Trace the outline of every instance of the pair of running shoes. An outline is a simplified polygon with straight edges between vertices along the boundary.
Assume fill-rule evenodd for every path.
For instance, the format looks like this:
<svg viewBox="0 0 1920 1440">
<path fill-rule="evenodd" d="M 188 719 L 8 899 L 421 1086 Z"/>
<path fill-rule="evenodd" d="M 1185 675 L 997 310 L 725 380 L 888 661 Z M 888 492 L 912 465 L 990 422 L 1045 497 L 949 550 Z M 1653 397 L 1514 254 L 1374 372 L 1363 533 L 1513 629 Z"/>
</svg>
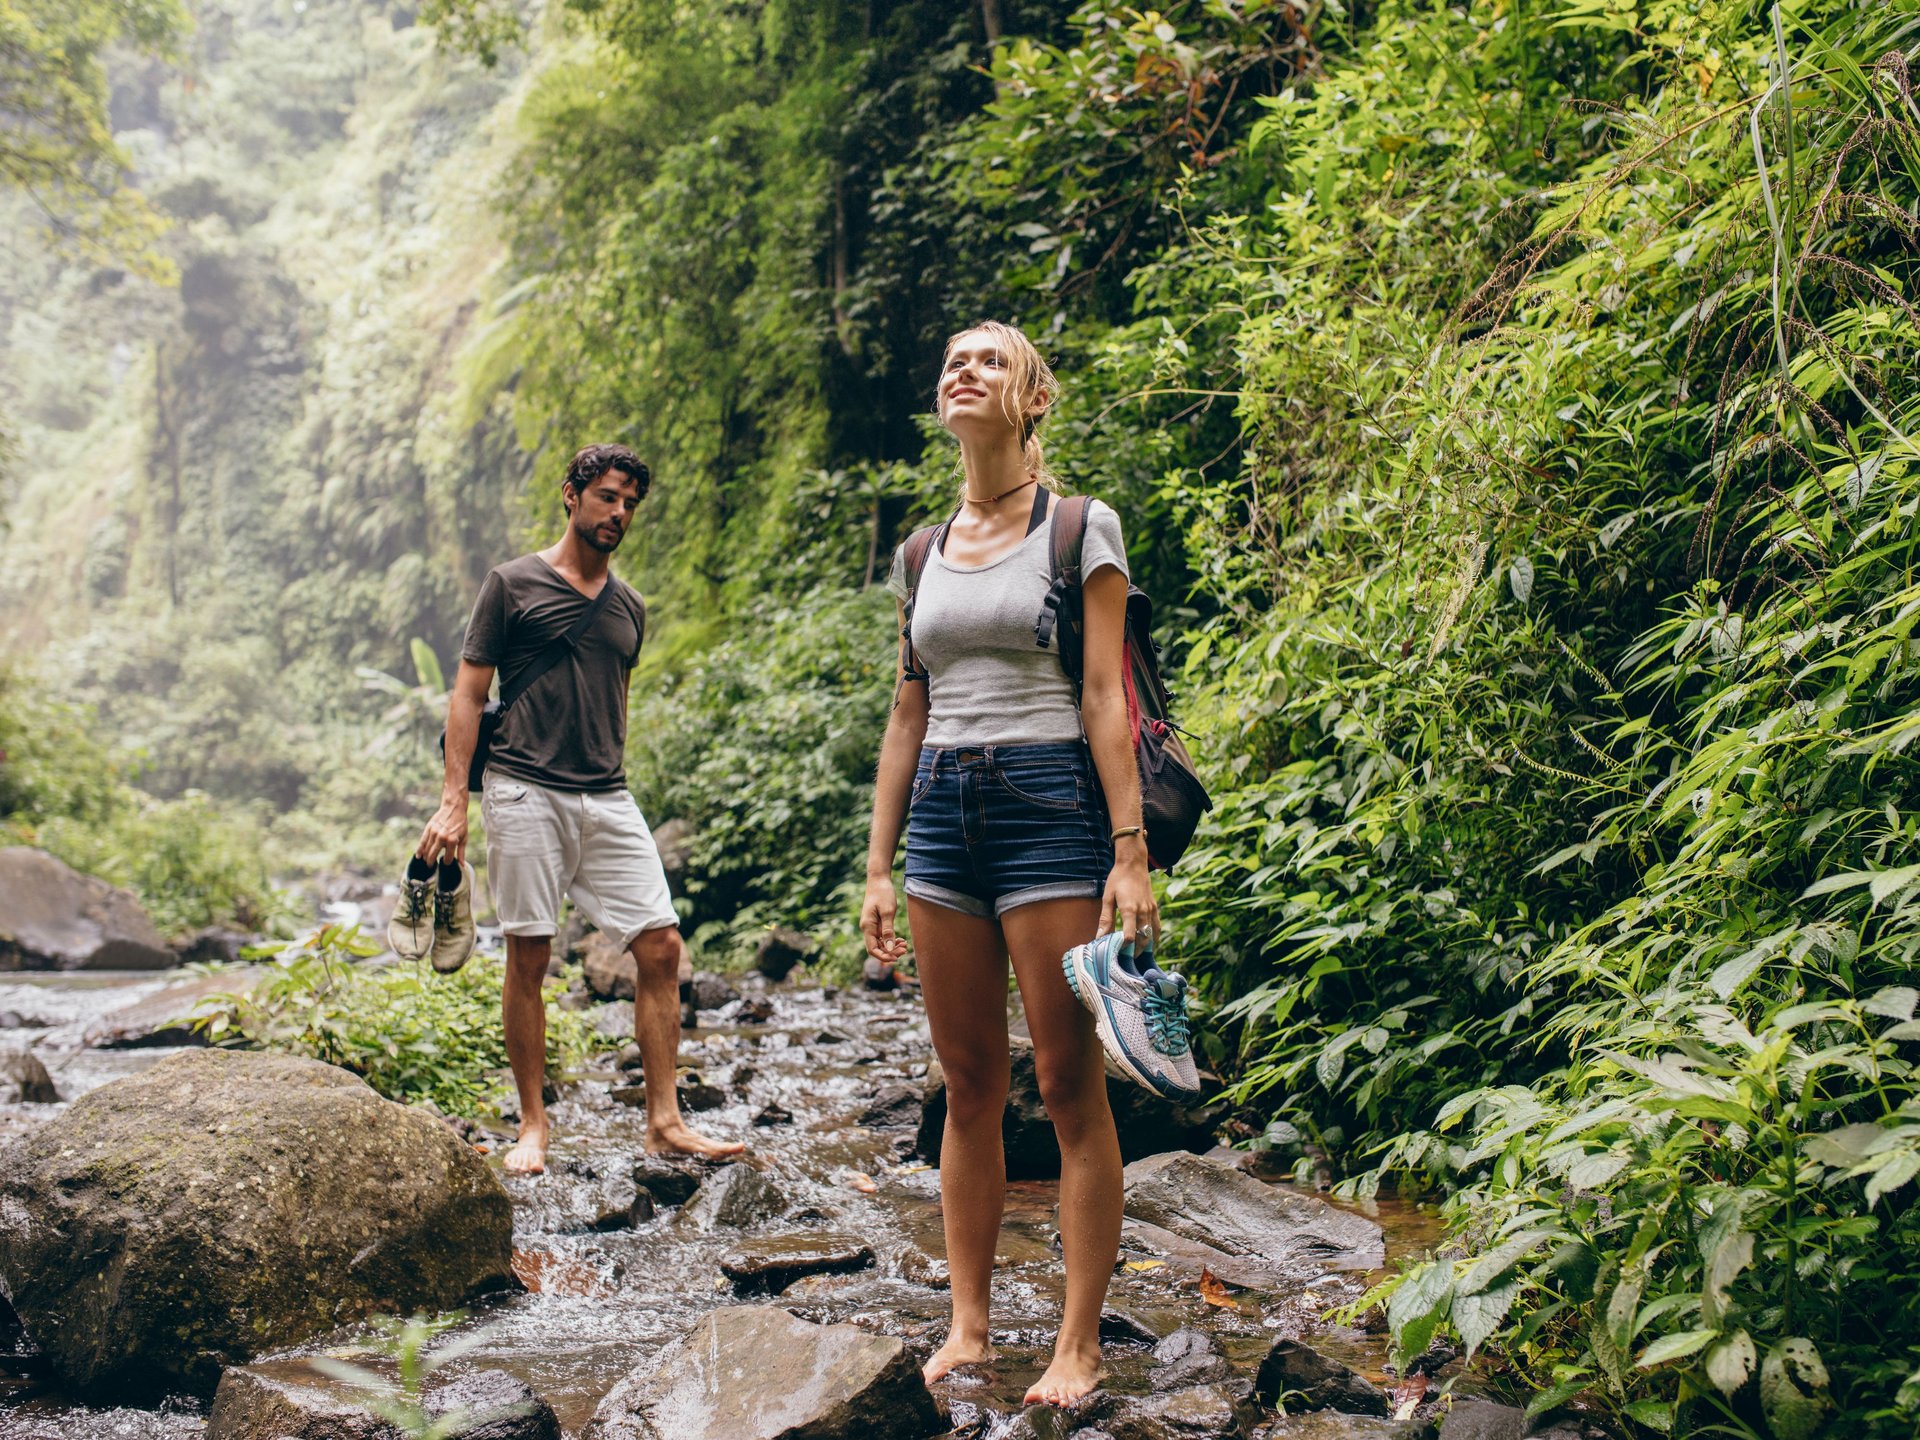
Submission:
<svg viewBox="0 0 1920 1440">
<path fill-rule="evenodd" d="M 435 971 L 445 974 L 459 970 L 474 952 L 477 935 L 472 909 L 473 871 L 465 862 L 432 864 L 416 857 L 409 861 L 398 902 L 388 928 L 388 944 L 396 954 L 407 960 L 429 959 Z"/>
<path fill-rule="evenodd" d="M 1122 932 L 1115 930 L 1067 951 L 1062 960 L 1064 975 L 1075 996 L 1093 1015 L 1104 1050 L 1116 1067 L 1137 1083 L 1169 1099 L 1188 1101 L 1200 1098 L 1201 1086 L 1192 1051 L 1186 1001 L 1186 980 L 1178 974 L 1161 970 L 1154 962 L 1153 935 L 1145 931 L 1134 944 L 1127 943 Z"/>
</svg>

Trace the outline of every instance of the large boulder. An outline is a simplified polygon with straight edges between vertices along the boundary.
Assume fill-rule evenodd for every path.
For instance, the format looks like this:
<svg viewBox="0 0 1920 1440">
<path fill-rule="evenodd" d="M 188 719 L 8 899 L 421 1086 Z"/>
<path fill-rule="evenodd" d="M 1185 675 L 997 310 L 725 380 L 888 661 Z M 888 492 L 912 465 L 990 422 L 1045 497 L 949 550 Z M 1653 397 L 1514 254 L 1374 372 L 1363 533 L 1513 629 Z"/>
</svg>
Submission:
<svg viewBox="0 0 1920 1440">
<path fill-rule="evenodd" d="M 367 1409 L 364 1396 L 342 1382 L 314 1371 L 303 1359 L 288 1357 L 228 1368 L 220 1377 L 208 1421 L 204 1440 L 405 1440 L 404 1431 Z M 435 1431 L 450 1440 L 560 1440 L 561 1431 L 552 1407 L 519 1381 L 499 1370 L 479 1370 L 428 1383 L 421 1407 L 436 1421 L 459 1415 L 451 1431 Z"/>
<path fill-rule="evenodd" d="M 763 936 L 757 945 L 755 963 L 757 970 L 769 980 L 782 981 L 798 965 L 813 962 L 818 946 L 809 936 L 790 928 L 776 927 Z"/>
<path fill-rule="evenodd" d="M 635 1370 L 605 1397 L 584 1434 L 584 1440 L 923 1440 L 946 1428 L 938 1408 L 921 1377 L 918 1362 L 898 1338 L 877 1335 L 849 1324 L 814 1325 L 775 1307 L 729 1307 L 709 1313 L 676 1343 Z"/>
<path fill-rule="evenodd" d="M 1215 1109 L 1183 1106 L 1146 1090 L 1109 1069 L 1107 1077 L 1109 1102 L 1115 1117 L 1123 1160 L 1134 1160 L 1171 1150 L 1206 1150 L 1214 1145 L 1213 1129 L 1220 1117 Z M 1060 1156 L 1054 1130 L 1041 1098 L 1031 1040 L 1015 1035 L 1011 1040 L 1010 1088 L 1002 1126 L 1008 1179 L 1045 1179 L 1059 1176 Z M 938 1166 L 947 1107 L 944 1072 L 936 1060 L 929 1065 L 915 1143 L 916 1153 L 929 1163 Z"/>
<path fill-rule="evenodd" d="M 132 893 L 78 872 L 44 852 L 26 847 L 0 848 L 0 971 L 34 970 L 161 969 L 180 964 Z"/>
<path fill-rule="evenodd" d="M 138 1075 L 105 1085 L 0 1153 L 0 1279 L 27 1331 L 70 1387 L 83 1395 L 138 1396 L 177 1390 L 212 1393 L 222 1367 L 374 1313 L 442 1310 L 511 1286 L 511 1209 L 507 1195 L 480 1157 L 435 1116 L 386 1101 L 347 1071 L 305 1058 L 202 1049 L 174 1056 Z"/>
<path fill-rule="evenodd" d="M 60 1097 L 49 1073 L 38 1056 L 27 1050 L 0 1051 L 0 1104 L 27 1103 L 40 1104 L 57 1102 Z"/>
<path fill-rule="evenodd" d="M 1129 1240 L 1177 1258 L 1200 1262 L 1231 1283 L 1268 1288 L 1308 1274 L 1336 1270 L 1373 1270 L 1384 1265 L 1384 1236 L 1378 1224 L 1315 1196 L 1262 1182 L 1218 1162 L 1192 1153 L 1174 1152 L 1133 1161 L 1124 1170 L 1125 1204 Z"/>
</svg>

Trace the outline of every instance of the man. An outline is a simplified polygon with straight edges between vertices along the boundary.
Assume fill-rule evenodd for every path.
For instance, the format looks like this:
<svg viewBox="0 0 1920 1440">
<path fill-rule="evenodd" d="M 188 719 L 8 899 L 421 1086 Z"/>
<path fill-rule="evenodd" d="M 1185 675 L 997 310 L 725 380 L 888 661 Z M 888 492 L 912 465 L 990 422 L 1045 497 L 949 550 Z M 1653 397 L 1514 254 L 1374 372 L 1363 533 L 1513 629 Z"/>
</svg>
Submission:
<svg viewBox="0 0 1920 1440">
<path fill-rule="evenodd" d="M 629 674 L 644 638 L 644 606 L 639 594 L 611 573 L 608 562 L 651 484 L 647 467 L 625 446 L 587 445 L 572 458 L 561 490 L 570 521 L 557 544 L 498 566 L 487 575 L 471 615 L 448 713 L 443 799 L 416 848 L 419 861 L 465 864 L 469 763 L 496 668 L 505 688 L 581 620 L 604 586 L 616 587 L 572 647 L 535 678 L 502 717 L 485 770 L 483 800 L 490 884 L 508 947 L 503 1009 L 506 1043 L 520 1103 L 519 1140 L 503 1161 L 510 1173 L 542 1172 L 550 1129 L 542 1099 L 545 1047 L 543 988 L 562 894 L 567 894 L 599 929 L 631 950 L 636 963 L 635 1029 L 646 1081 L 648 1149 L 714 1156 L 739 1153 L 743 1145 L 716 1141 L 689 1128 L 678 1110 L 675 1066 L 680 1030 L 678 979 L 683 946 L 658 850 L 626 784 L 623 762 Z"/>
</svg>

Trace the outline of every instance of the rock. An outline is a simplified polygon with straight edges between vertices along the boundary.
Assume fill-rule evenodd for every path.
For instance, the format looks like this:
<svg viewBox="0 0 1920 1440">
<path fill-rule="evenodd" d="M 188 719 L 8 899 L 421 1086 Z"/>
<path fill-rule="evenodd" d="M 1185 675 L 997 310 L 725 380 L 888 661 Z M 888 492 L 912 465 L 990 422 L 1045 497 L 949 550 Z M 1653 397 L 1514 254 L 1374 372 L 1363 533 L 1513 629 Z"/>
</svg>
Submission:
<svg viewBox="0 0 1920 1440">
<path fill-rule="evenodd" d="M 182 963 L 212 963 L 235 964 L 240 963 L 242 950 L 252 943 L 252 937 L 243 932 L 224 927 L 210 926 L 194 932 L 183 940 L 176 942 L 172 947 Z"/>
<path fill-rule="evenodd" d="M 596 931 L 587 936 L 580 946 L 582 976 L 590 993 L 600 1000 L 634 1000 L 637 980 L 637 965 L 630 951 L 618 945 L 616 940 Z"/>
<path fill-rule="evenodd" d="M 1423 1419 L 1400 1421 L 1328 1411 L 1313 1411 L 1283 1416 L 1262 1433 L 1269 1440 L 1433 1440 L 1437 1432 L 1431 1421 Z"/>
<path fill-rule="evenodd" d="M 848 1042 L 848 1037 L 830 1029 L 824 1029 L 816 1034 L 813 1043 L 823 1046 L 837 1046 Z"/>
<path fill-rule="evenodd" d="M 219 1381 L 206 1428 L 206 1440 L 403 1440 L 403 1431 L 370 1412 L 352 1387 L 314 1371 L 303 1358 L 275 1358 L 249 1365 L 229 1367 Z M 552 1407 L 521 1382 L 499 1370 L 479 1370 L 427 1385 L 423 1407 L 436 1419 L 458 1410 L 468 1421 L 445 1433 L 448 1440 L 560 1440 L 561 1430 Z"/>
<path fill-rule="evenodd" d="M 175 1055 L 138 1075 L 106 1084 L 0 1153 L 0 1278 L 29 1334 L 72 1390 L 125 1399 L 165 1391 L 212 1392 L 221 1367 L 376 1313 L 408 1313 L 455 1308 L 486 1292 L 511 1288 L 511 1207 L 505 1191 L 481 1158 L 432 1115 L 385 1101 L 349 1072 L 311 1060 L 261 1053 L 202 1050 Z"/>
<path fill-rule="evenodd" d="M 1441 1422 L 1439 1432 L 1440 1440 L 1524 1440 L 1531 1427 L 1523 1410 L 1474 1397 L 1455 1397 Z"/>
<path fill-rule="evenodd" d="M 794 1121 L 794 1114 L 777 1101 L 771 1101 L 753 1117 L 752 1124 L 757 1127 L 768 1127 L 790 1124 Z"/>
<path fill-rule="evenodd" d="M 0 971 L 29 970 L 165 969 L 179 964 L 133 893 L 76 871 L 42 851 L 26 847 L 0 848 Z"/>
<path fill-rule="evenodd" d="M 89 1046 L 102 1049 L 131 1049 L 206 1045 L 206 1035 L 189 1023 L 212 996 L 226 994 L 247 995 L 266 971 L 262 966 L 184 979 L 134 1003 L 107 1013 L 87 1029 L 85 1040 Z"/>
<path fill-rule="evenodd" d="M 701 1011 L 718 1010 L 740 999 L 740 992 L 722 976 L 709 972 L 695 972 L 692 977 L 690 998 L 696 1009 Z"/>
<path fill-rule="evenodd" d="M 776 1237 L 746 1243 L 727 1254 L 720 1262 L 721 1271 L 732 1281 L 737 1295 L 778 1293 L 794 1281 L 810 1275 L 851 1273 L 874 1265 L 875 1253 L 865 1242 L 848 1235 L 824 1232 Z"/>
<path fill-rule="evenodd" d="M 920 1121 L 923 1102 L 920 1091 L 911 1085 L 895 1084 L 883 1087 L 859 1117 L 857 1123 L 868 1127 L 917 1126 Z"/>
<path fill-rule="evenodd" d="M 1190 1387 L 1148 1397 L 1123 1396 L 1107 1391 L 1098 1391 L 1072 1413 L 1081 1426 L 1096 1427 L 1116 1440 L 1247 1440 L 1262 1417 L 1246 1382 L 1223 1382 Z M 1083 1427 L 1072 1431 L 1077 1438 L 1086 1435 Z"/>
<path fill-rule="evenodd" d="M 681 1007 L 681 1029 L 693 1029 L 698 1027 L 699 1022 L 697 1007 L 689 1000 L 684 1002 Z"/>
<path fill-rule="evenodd" d="M 729 1085 L 736 1095 L 744 1097 L 749 1091 L 750 1083 L 758 1072 L 752 1064 L 743 1062 L 735 1065 L 729 1076 Z"/>
<path fill-rule="evenodd" d="M 614 1102 L 636 1109 L 644 1109 L 646 1102 L 646 1090 L 643 1083 L 616 1086 L 610 1087 L 609 1093 Z"/>
<path fill-rule="evenodd" d="M 691 824 L 683 819 L 671 819 L 652 829 L 652 836 L 671 890 L 675 894 L 683 893 L 694 838 Z"/>
<path fill-rule="evenodd" d="M 595 1035 L 610 1042 L 631 1040 L 635 1032 L 634 1004 L 626 1000 L 593 1004 L 589 1023 Z"/>
<path fill-rule="evenodd" d="M 681 1109 L 686 1112 L 701 1112 L 724 1107 L 728 1102 L 727 1095 L 722 1089 L 707 1083 L 697 1073 L 679 1077 L 676 1088 Z"/>
<path fill-rule="evenodd" d="M 1102 1311 L 1098 1335 L 1103 1342 L 1135 1344 L 1153 1346 L 1158 1344 L 1160 1337 L 1151 1329 L 1132 1315 L 1113 1308 L 1107 1308 Z"/>
<path fill-rule="evenodd" d="M 597 1232 L 609 1232 L 631 1228 L 635 1224 L 652 1218 L 654 1211 L 651 1195 L 638 1189 L 629 1175 L 607 1176 L 592 1194 L 593 1215 L 590 1227 Z"/>
<path fill-rule="evenodd" d="M 764 1024 L 773 1018 L 775 1008 L 773 1002 L 765 997 L 752 997 L 742 999 L 729 1017 L 737 1023 L 748 1024 Z"/>
<path fill-rule="evenodd" d="M 1131 1162 L 1125 1169 L 1125 1214 L 1132 1223 L 1130 1237 L 1176 1257 L 1198 1260 L 1232 1283 L 1270 1288 L 1303 1270 L 1372 1270 L 1384 1264 L 1384 1237 L 1378 1224 L 1316 1197 L 1269 1185 L 1197 1155 L 1174 1152 Z"/>
<path fill-rule="evenodd" d="M 669 1157 L 643 1154 L 634 1163 L 630 1176 L 638 1189 L 649 1194 L 658 1205 L 668 1207 L 681 1206 L 701 1188 L 703 1168 L 700 1161 L 674 1159 Z"/>
<path fill-rule="evenodd" d="M 922 1440 L 945 1429 L 944 1421 L 919 1372 L 919 1362 L 898 1338 L 873 1334 L 849 1324 L 813 1325 L 776 1307 L 733 1307 L 711 1312 L 665 1352 L 637 1368 L 605 1397 L 583 1435 L 586 1440 Z"/>
<path fill-rule="evenodd" d="M 636 1189 L 635 1196 L 629 1209 L 625 1228 L 635 1228 L 657 1217 L 658 1207 L 655 1198 L 651 1193 L 643 1189 Z"/>
<path fill-rule="evenodd" d="M 41 1104 L 57 1102 L 60 1098 L 51 1077 L 40 1059 L 28 1050 L 0 1052 L 0 1103 L 24 1103 Z"/>
<path fill-rule="evenodd" d="M 879 960 L 868 955 L 863 965 L 862 982 L 865 989 L 878 993 L 899 989 L 900 979 L 892 962 Z"/>
<path fill-rule="evenodd" d="M 1148 1376 L 1149 1383 L 1155 1391 L 1175 1390 L 1234 1379 L 1233 1369 L 1213 1337 L 1196 1329 L 1183 1326 L 1154 1345 L 1153 1356 L 1158 1363 Z"/>
<path fill-rule="evenodd" d="M 810 963 L 816 952 L 815 942 L 799 932 L 788 928 L 775 928 L 761 938 L 756 951 L 756 967 L 761 974 L 774 981 L 782 981 L 800 963 Z"/>
<path fill-rule="evenodd" d="M 1217 1112 L 1212 1109 L 1190 1109 L 1160 1098 L 1109 1071 L 1108 1092 L 1118 1129 L 1123 1160 L 1135 1160 L 1167 1150 L 1211 1148 Z M 1017 1036 L 1012 1039 L 1010 1091 L 1002 1126 L 1008 1179 L 1038 1179 L 1059 1176 L 1059 1147 L 1038 1090 L 1031 1040 Z M 916 1153 L 931 1164 L 938 1166 L 946 1112 L 944 1073 L 936 1060 L 928 1066 L 923 1108 L 916 1140 Z"/>
<path fill-rule="evenodd" d="M 724 1166 L 706 1178 L 682 1209 L 678 1220 L 705 1232 L 721 1228 L 746 1228 L 779 1215 L 787 1209 L 787 1199 L 777 1187 L 748 1164 L 737 1162 Z"/>
<path fill-rule="evenodd" d="M 1336 1410 L 1344 1413 L 1387 1417 L 1392 1409 L 1388 1394 L 1343 1364 L 1294 1339 L 1277 1340 L 1259 1367 L 1255 1381 L 1256 1393 L 1265 1404 L 1283 1404 L 1287 1410 Z"/>
<path fill-rule="evenodd" d="M 643 1055 L 636 1041 L 625 1045 L 618 1054 L 617 1067 L 624 1071 L 641 1071 L 643 1067 Z"/>
</svg>

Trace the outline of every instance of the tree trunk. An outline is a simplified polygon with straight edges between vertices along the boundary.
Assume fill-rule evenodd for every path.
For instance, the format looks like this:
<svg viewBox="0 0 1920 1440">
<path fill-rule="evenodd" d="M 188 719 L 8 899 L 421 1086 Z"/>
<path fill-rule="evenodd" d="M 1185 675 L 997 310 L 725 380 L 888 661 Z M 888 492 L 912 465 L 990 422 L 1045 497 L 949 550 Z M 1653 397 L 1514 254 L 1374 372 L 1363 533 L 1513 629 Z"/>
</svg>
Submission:
<svg viewBox="0 0 1920 1440">
<path fill-rule="evenodd" d="M 987 40 L 989 46 L 997 44 L 1002 36 L 1002 24 L 999 0 L 981 0 L 981 13 Z"/>
</svg>

